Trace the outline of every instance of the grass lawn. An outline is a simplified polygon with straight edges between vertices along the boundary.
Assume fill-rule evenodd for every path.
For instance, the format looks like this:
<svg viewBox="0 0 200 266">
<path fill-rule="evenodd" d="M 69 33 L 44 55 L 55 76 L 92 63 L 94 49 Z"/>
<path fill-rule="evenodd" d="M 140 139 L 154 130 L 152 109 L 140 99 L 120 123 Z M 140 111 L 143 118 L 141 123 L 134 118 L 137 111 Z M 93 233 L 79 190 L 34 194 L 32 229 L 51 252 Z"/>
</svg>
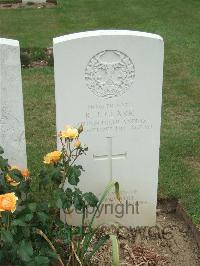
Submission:
<svg viewBox="0 0 200 266">
<path fill-rule="evenodd" d="M 200 98 L 199 88 L 200 80 L 200 70 L 199 66 L 200 56 L 200 36 L 199 32 L 200 18 L 200 0 L 166 0 L 162 1 L 158 0 L 80 0 L 74 1 L 60 0 L 57 8 L 45 9 L 36 9 L 0 10 L 0 36 L 18 39 L 24 48 L 35 47 L 43 47 L 52 46 L 52 37 L 68 33 L 96 29 L 118 28 L 145 31 L 159 34 L 165 39 L 165 57 L 162 122 L 159 181 L 159 196 L 181 199 L 195 222 L 200 225 L 200 146 L 198 136 L 200 132 L 199 128 Z M 53 68 L 27 69 L 23 70 L 23 81 L 26 127 L 27 146 L 29 165 L 31 169 L 38 169 L 40 165 L 43 154 L 55 147 L 55 117 L 54 94 Z"/>
<path fill-rule="evenodd" d="M 17 1 L 13 0 L 0 0 L 0 4 L 3 3 L 13 3 Z"/>
</svg>

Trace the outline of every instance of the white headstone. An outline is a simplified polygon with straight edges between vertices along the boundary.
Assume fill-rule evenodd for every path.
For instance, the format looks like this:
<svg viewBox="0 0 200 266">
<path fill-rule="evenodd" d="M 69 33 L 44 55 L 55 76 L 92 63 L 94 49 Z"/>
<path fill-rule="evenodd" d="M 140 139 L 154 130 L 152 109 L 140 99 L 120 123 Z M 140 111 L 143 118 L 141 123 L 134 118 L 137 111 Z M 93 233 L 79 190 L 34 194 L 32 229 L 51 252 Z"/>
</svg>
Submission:
<svg viewBox="0 0 200 266">
<path fill-rule="evenodd" d="M 77 125 L 83 122 L 85 131 L 82 137 L 83 142 L 87 144 L 89 148 L 87 155 L 80 160 L 85 171 L 82 175 L 80 184 L 83 191 L 91 191 L 99 195 L 104 189 L 110 178 L 118 181 L 120 185 L 122 203 L 117 202 L 113 194 L 109 196 L 101 210 L 101 216 L 97 215 L 97 223 L 108 222 L 118 222 L 125 225 L 138 225 L 143 226 L 155 224 L 156 216 L 158 169 L 159 165 L 159 155 L 163 69 L 163 56 L 164 50 L 162 37 L 154 34 L 123 30 L 103 30 L 97 31 L 78 33 L 55 38 L 54 43 L 55 75 L 57 131 L 62 130 L 66 124 Z M 77 223 L 75 218 L 72 223 Z"/>
<path fill-rule="evenodd" d="M 22 0 L 22 3 L 26 4 L 29 3 L 36 3 L 34 4 L 46 3 L 46 0 Z"/>
<path fill-rule="evenodd" d="M 12 165 L 16 165 L 23 168 L 27 167 L 26 147 L 25 138 L 24 118 L 23 101 L 22 89 L 21 72 L 20 53 L 19 42 L 15 40 L 6 39 L 0 38 L 0 144 L 4 149 L 5 153 L 5 157 L 9 159 L 9 163 Z"/>
</svg>

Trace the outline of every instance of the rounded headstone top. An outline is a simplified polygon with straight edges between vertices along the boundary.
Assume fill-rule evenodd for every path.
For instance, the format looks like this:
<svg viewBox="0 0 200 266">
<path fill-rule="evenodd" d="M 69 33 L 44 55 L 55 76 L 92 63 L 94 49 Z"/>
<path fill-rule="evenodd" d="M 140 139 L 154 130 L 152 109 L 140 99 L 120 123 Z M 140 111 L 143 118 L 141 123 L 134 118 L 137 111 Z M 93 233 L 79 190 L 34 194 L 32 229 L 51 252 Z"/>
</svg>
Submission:
<svg viewBox="0 0 200 266">
<path fill-rule="evenodd" d="M 1 38 L 0 39 L 0 45 L 6 45 L 15 46 L 19 47 L 19 41 L 11 39 Z"/>
<path fill-rule="evenodd" d="M 124 36 L 141 37 L 153 39 L 163 41 L 163 38 L 160 36 L 156 34 L 143 32 L 138 31 L 124 30 L 92 30 L 94 31 L 89 31 L 74 33 L 61 36 L 54 38 L 53 41 L 54 45 L 67 41 L 75 40 L 78 39 L 95 37 L 104 36 Z"/>
</svg>

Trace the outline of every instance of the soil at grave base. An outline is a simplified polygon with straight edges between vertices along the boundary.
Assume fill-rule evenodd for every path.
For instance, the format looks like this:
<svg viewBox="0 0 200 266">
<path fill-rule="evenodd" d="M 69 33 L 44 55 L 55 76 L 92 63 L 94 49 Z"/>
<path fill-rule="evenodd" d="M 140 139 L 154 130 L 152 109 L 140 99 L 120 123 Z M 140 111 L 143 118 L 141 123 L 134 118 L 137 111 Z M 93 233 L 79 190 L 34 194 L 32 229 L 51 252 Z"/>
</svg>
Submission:
<svg viewBox="0 0 200 266">
<path fill-rule="evenodd" d="M 185 223 L 174 213 L 170 213 L 161 207 L 159 214 L 157 216 L 157 224 L 153 227 L 146 227 L 133 229 L 133 228 L 120 227 L 115 225 L 107 226 L 102 226 L 95 237 L 94 242 L 102 235 L 108 233 L 117 235 L 120 247 L 120 265 L 124 265 L 159 266 L 169 265 L 170 266 L 200 266 L 200 252 L 192 234 Z M 93 266 L 97 266 L 111 265 L 111 243 L 106 244 L 108 245 L 103 246 L 93 259 L 92 264 Z"/>
<path fill-rule="evenodd" d="M 56 6 L 56 3 L 53 3 L 48 2 L 39 4 L 34 4 L 28 5 L 30 4 L 16 3 L 0 3 L 0 9 L 11 9 L 26 8 L 51 8 Z"/>
</svg>

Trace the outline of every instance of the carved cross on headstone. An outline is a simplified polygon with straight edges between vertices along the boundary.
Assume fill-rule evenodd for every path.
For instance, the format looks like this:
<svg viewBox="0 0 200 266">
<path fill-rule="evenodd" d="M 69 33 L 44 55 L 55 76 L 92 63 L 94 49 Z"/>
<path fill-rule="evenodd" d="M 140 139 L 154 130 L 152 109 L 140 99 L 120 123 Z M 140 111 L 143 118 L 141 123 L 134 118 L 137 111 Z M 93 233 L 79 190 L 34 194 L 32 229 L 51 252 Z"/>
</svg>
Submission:
<svg viewBox="0 0 200 266">
<path fill-rule="evenodd" d="M 112 137 L 107 137 L 108 143 L 108 154 L 100 155 L 93 155 L 94 160 L 109 160 L 109 172 L 110 180 L 112 180 L 113 176 L 112 170 L 113 166 L 112 165 L 112 161 L 118 159 L 126 159 L 127 155 L 127 152 L 126 152 L 119 154 L 113 154 L 112 149 L 113 149 L 112 146 Z"/>
</svg>

